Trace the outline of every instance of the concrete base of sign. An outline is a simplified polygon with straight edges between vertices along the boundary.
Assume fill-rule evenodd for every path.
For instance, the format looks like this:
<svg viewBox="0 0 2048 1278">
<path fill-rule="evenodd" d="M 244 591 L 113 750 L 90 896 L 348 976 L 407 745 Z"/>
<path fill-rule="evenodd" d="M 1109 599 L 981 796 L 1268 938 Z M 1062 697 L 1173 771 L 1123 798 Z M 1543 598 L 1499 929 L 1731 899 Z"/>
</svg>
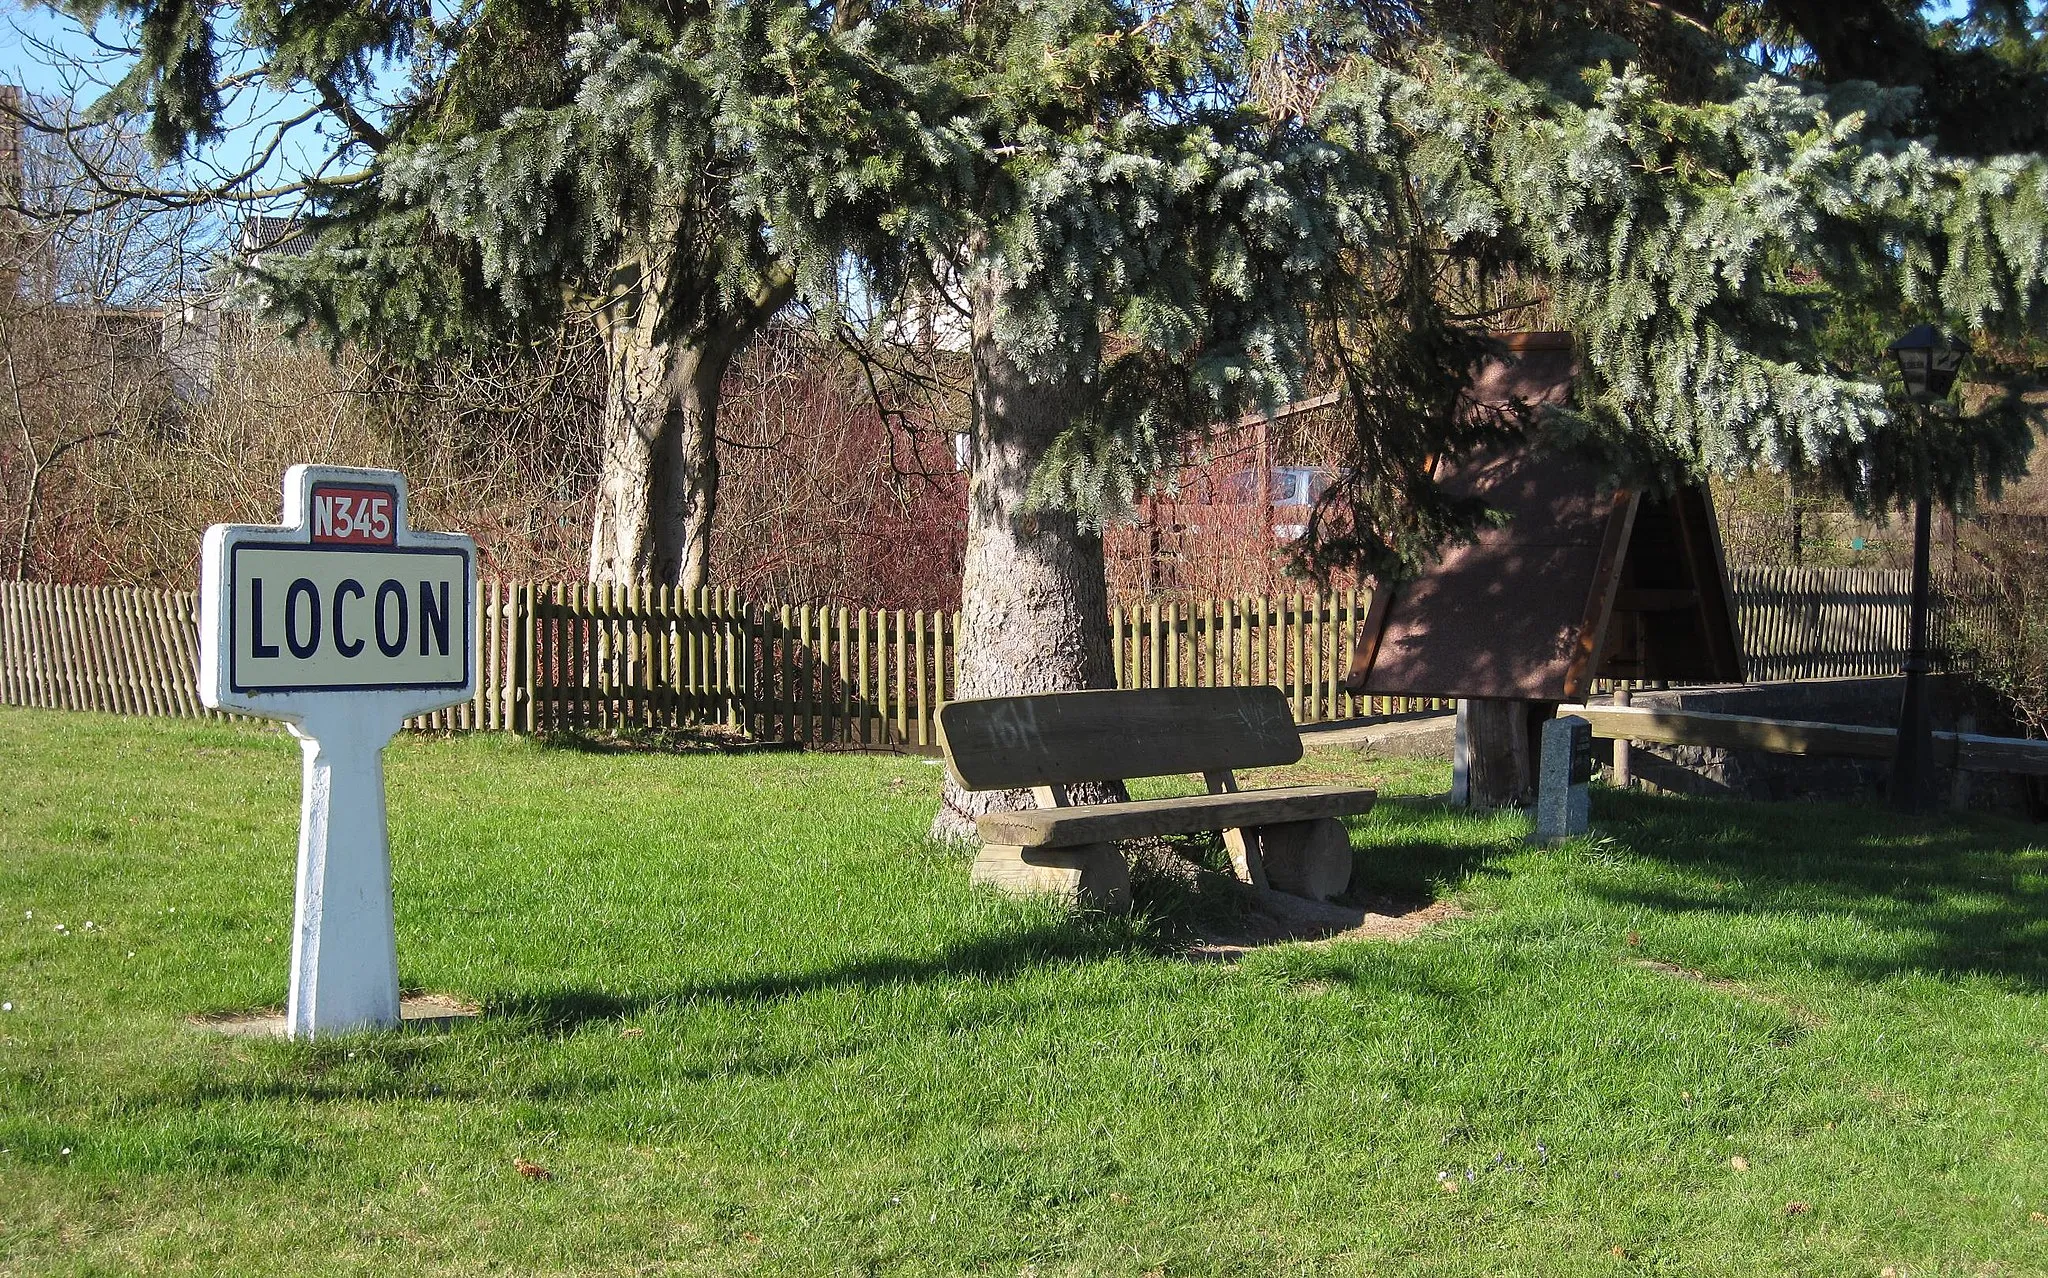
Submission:
<svg viewBox="0 0 2048 1278">
<path fill-rule="evenodd" d="M 400 999 L 398 1031 L 443 1032 L 481 1015 L 481 1009 L 448 996 L 427 994 L 408 996 Z M 290 1039 L 290 1023 L 284 1011 L 273 1009 L 249 1014 L 194 1017 L 189 1022 L 194 1027 L 234 1037 Z"/>
</svg>

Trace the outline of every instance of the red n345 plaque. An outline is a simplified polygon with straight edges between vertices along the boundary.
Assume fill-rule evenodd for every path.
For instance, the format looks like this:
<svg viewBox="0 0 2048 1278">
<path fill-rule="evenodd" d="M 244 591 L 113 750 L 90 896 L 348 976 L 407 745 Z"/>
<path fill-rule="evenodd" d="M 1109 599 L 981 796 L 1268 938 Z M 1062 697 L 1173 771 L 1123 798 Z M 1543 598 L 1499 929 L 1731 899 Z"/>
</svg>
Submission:
<svg viewBox="0 0 2048 1278">
<path fill-rule="evenodd" d="M 396 542 L 395 492 L 387 488 L 329 485 L 322 484 L 312 488 L 311 541 L 318 544 L 392 545 Z"/>
</svg>

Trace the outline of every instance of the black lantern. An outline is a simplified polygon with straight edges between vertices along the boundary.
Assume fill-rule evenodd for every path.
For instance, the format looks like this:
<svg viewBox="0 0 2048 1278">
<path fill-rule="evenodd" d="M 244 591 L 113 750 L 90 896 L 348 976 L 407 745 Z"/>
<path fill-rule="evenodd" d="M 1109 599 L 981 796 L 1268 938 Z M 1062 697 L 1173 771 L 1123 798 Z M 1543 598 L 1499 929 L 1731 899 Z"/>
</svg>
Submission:
<svg viewBox="0 0 2048 1278">
<path fill-rule="evenodd" d="M 1888 348 L 1898 365 L 1907 394 L 1916 404 L 1945 400 L 1955 384 L 1963 362 L 1971 351 L 1967 344 L 1950 338 L 1932 325 L 1923 324 L 1913 328 L 1893 342 Z"/>
<path fill-rule="evenodd" d="M 1932 806 L 1933 739 L 1924 678 L 1929 668 L 1927 640 L 1930 587 L 1930 549 L 1931 499 L 1923 493 L 1916 503 L 1911 605 L 1907 657 L 1903 664 L 1904 690 L 1893 760 L 1890 796 L 1895 807 L 1907 812 L 1924 812 Z M 1908 331 L 1888 347 L 1899 368 L 1905 391 L 1924 417 L 1927 405 L 1948 399 L 1970 347 L 1925 323 Z"/>
</svg>

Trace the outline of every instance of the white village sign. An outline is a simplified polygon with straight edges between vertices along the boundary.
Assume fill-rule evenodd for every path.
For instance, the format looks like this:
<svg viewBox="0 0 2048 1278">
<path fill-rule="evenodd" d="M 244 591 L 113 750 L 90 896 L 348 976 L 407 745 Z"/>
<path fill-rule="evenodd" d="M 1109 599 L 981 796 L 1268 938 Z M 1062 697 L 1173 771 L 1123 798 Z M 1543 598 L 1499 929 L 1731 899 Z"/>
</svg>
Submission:
<svg viewBox="0 0 2048 1278">
<path fill-rule="evenodd" d="M 296 465 L 285 475 L 283 525 L 215 525 L 205 535 L 202 564 L 199 686 L 208 707 L 283 720 L 302 743 L 303 789 L 287 1031 L 294 1038 L 400 1025 L 400 1009 L 381 751 L 407 717 L 465 701 L 474 694 L 471 654 L 475 543 L 464 535 L 412 531 L 407 524 L 406 481 L 395 471 Z"/>
</svg>

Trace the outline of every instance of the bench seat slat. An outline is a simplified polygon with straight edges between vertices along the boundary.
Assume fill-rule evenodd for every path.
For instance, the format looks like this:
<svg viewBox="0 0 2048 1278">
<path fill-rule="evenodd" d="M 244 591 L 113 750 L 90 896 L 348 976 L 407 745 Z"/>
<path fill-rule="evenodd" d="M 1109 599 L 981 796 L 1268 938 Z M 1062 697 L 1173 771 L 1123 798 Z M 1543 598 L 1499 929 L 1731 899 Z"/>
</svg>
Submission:
<svg viewBox="0 0 2048 1278">
<path fill-rule="evenodd" d="M 1031 847 L 1054 847 L 1361 814 L 1372 808 L 1377 792 L 1347 785 L 1310 785 L 1139 801 L 984 814 L 976 822 L 985 843 Z"/>
</svg>

